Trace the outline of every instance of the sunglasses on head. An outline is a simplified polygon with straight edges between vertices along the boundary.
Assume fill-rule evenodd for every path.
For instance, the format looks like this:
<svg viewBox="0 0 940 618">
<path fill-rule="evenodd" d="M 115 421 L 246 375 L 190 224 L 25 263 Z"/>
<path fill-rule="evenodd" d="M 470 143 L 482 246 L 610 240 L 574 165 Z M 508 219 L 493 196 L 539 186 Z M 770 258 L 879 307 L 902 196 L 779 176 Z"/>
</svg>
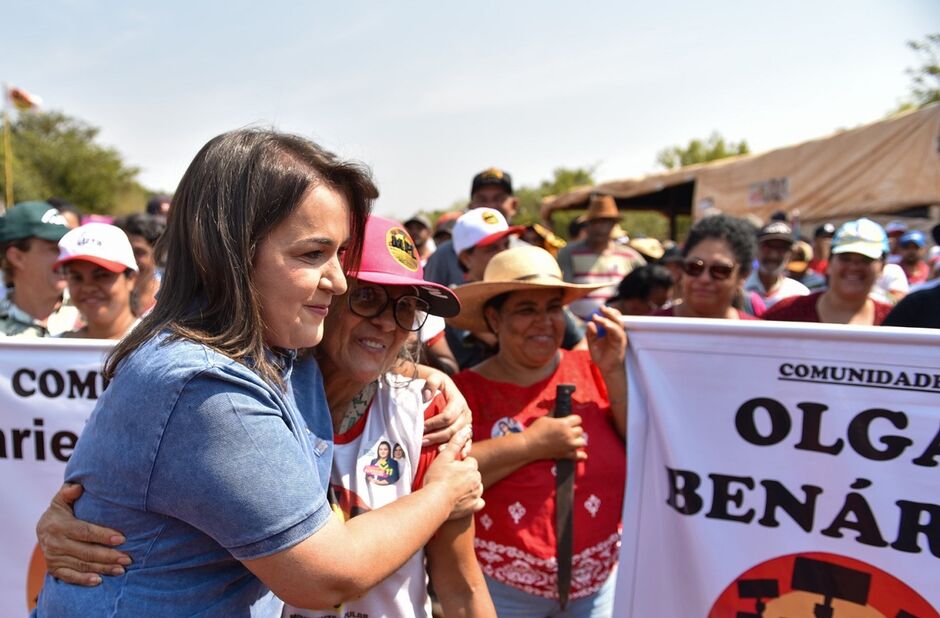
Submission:
<svg viewBox="0 0 940 618">
<path fill-rule="evenodd" d="M 704 261 L 700 259 L 691 259 L 683 262 L 682 267 L 685 274 L 693 278 L 700 277 L 707 269 L 710 276 L 713 280 L 719 281 L 728 279 L 734 272 L 736 265 L 732 264 L 714 263 L 708 264 Z"/>
</svg>

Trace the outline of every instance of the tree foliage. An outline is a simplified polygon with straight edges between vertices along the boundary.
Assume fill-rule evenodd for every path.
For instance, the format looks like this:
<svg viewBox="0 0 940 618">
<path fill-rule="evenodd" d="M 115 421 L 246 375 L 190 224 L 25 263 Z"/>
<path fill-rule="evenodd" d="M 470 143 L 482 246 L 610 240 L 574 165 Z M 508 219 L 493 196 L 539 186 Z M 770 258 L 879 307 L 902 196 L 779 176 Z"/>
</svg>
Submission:
<svg viewBox="0 0 940 618">
<path fill-rule="evenodd" d="M 128 210 L 128 200 L 140 205 L 133 210 L 142 209 L 147 191 L 136 181 L 138 169 L 125 164 L 117 150 L 95 143 L 100 130 L 80 120 L 58 112 L 23 112 L 10 123 L 13 170 L 14 200 L 18 202 L 58 197 L 73 203 L 86 213 L 110 214 Z M 0 177 L 0 195 L 4 194 L 5 178 Z"/>
<path fill-rule="evenodd" d="M 514 223 L 521 225 L 526 225 L 540 221 L 540 206 L 543 198 L 554 195 L 559 195 L 577 187 L 592 186 L 596 183 L 593 178 L 594 168 L 566 168 L 560 167 L 553 170 L 553 175 L 551 179 L 541 181 L 539 185 L 535 187 L 522 186 L 515 191 L 519 204 Z"/>
<path fill-rule="evenodd" d="M 661 150 L 656 157 L 656 162 L 668 170 L 698 163 L 703 163 L 732 156 L 749 154 L 750 150 L 745 140 L 738 142 L 727 142 L 717 131 L 712 133 L 710 137 L 705 140 L 699 139 L 692 139 L 685 147 L 677 145 Z"/>
<path fill-rule="evenodd" d="M 931 104 L 940 102 L 940 33 L 928 34 L 923 41 L 908 41 L 908 46 L 919 55 L 919 65 L 905 70 L 911 80 L 909 97 L 906 103 L 913 108 L 921 108 Z"/>
</svg>

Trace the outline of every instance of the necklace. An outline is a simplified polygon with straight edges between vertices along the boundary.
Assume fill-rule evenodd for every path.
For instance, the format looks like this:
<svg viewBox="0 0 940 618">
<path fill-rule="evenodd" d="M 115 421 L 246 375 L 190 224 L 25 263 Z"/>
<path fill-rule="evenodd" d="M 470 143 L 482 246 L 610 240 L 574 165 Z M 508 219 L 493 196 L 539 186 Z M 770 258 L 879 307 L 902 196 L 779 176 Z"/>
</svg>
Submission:
<svg viewBox="0 0 940 618">
<path fill-rule="evenodd" d="M 368 384 L 357 394 L 353 398 L 349 403 L 346 410 L 337 432 L 339 434 L 344 433 L 353 427 L 356 423 L 365 413 L 377 389 L 378 383 L 376 380 Z"/>
</svg>

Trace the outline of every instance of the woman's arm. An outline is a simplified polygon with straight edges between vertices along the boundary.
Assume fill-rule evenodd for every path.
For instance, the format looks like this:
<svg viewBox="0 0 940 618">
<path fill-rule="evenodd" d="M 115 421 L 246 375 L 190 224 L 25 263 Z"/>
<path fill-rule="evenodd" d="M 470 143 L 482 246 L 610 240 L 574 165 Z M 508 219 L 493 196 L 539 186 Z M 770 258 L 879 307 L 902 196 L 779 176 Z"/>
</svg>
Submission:
<svg viewBox="0 0 940 618">
<path fill-rule="evenodd" d="M 112 529 L 95 525 L 75 518 L 72 506 L 84 491 L 81 485 L 66 483 L 57 492 L 48 508 L 39 519 L 36 529 L 39 546 L 45 558 L 48 572 L 54 577 L 67 583 L 86 586 L 95 586 L 101 583 L 100 575 L 122 575 L 125 567 L 131 564 L 131 559 L 127 554 L 111 548 L 125 543 L 123 535 Z"/>
<path fill-rule="evenodd" d="M 626 437 L 627 419 L 627 382 L 625 366 L 625 355 L 627 336 L 621 321 L 622 315 L 615 309 L 605 306 L 600 313 L 593 316 L 592 322 L 588 323 L 586 335 L 592 359 L 603 377 L 607 389 L 615 429 L 622 438 Z M 599 326 L 603 328 L 603 335 L 599 334 Z"/>
<path fill-rule="evenodd" d="M 424 428 L 424 436 L 422 446 L 447 442 L 458 430 L 471 424 L 471 413 L 466 401 L 453 381 L 449 376 L 442 372 L 424 365 L 417 365 L 416 376 L 426 381 L 426 388 L 424 394 L 425 402 L 429 401 L 439 392 L 444 396 L 445 406 L 441 413 L 425 421 Z"/>
<path fill-rule="evenodd" d="M 430 580 L 439 598 L 445 618 L 496 618 L 495 610 L 473 548 L 474 529 L 472 516 L 445 523 L 426 546 Z"/>
<path fill-rule="evenodd" d="M 565 458 L 579 460 L 588 459 L 584 449 L 586 445 L 581 424 L 581 416 L 571 415 L 560 419 L 548 416 L 539 417 L 523 432 L 475 442 L 470 453 L 477 459 L 484 488 L 488 488 L 525 465 L 541 459 L 554 459 Z"/>
<path fill-rule="evenodd" d="M 427 543 L 433 534 L 456 510 L 465 516 L 482 508 L 481 491 L 475 459 L 458 460 L 469 431 L 465 430 L 447 444 L 429 468 L 421 489 L 382 508 L 368 512 L 344 522 L 333 517 L 315 533 L 291 548 L 262 558 L 242 561 L 246 566 L 288 604 L 300 607 L 315 608 L 331 607 L 363 594 L 394 572 L 419 548 Z"/>
<path fill-rule="evenodd" d="M 459 365 L 445 337 L 441 336 L 431 342 L 422 344 L 427 354 L 428 361 L 432 367 L 441 371 L 448 375 L 453 375 L 459 371 Z"/>
<path fill-rule="evenodd" d="M 482 490 L 474 459 L 460 461 L 460 453 L 471 432 L 468 427 L 453 438 L 438 455 L 428 471 L 422 489 L 387 506 L 344 522 L 332 518 L 314 534 L 289 549 L 255 560 L 245 560 L 244 564 L 283 599 L 296 606 L 326 608 L 362 594 L 400 567 L 451 515 L 466 518 L 483 507 Z M 74 517 L 71 506 L 81 492 L 81 485 L 65 485 L 37 525 L 37 533 L 51 573 L 65 582 L 95 586 L 101 581 L 96 573 L 118 575 L 123 564 L 131 564 L 128 556 L 105 545 L 124 541 L 117 531 L 92 525 Z M 396 530 L 396 535 L 389 535 L 387 530 Z"/>
</svg>

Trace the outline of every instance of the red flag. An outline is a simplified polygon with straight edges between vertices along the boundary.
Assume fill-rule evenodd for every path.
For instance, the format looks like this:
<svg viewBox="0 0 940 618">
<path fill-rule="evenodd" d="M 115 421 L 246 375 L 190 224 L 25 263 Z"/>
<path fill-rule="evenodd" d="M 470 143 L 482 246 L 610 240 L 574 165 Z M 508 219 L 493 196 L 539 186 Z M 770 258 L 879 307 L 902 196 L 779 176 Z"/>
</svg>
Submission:
<svg viewBox="0 0 940 618">
<path fill-rule="evenodd" d="M 29 93 L 22 89 L 14 87 L 9 87 L 8 92 L 11 101 L 16 108 L 23 111 L 33 109 L 41 105 L 42 103 L 42 99 L 35 95 Z"/>
</svg>

